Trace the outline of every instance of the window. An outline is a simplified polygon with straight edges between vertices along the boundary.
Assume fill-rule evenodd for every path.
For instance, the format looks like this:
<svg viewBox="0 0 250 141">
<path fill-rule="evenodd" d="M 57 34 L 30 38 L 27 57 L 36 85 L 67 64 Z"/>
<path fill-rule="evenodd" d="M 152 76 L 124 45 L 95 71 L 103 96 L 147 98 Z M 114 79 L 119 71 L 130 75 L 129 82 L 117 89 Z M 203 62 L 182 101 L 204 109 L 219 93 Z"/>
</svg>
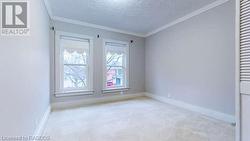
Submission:
<svg viewBox="0 0 250 141">
<path fill-rule="evenodd" d="M 62 32 L 57 31 L 59 32 L 56 32 L 56 93 L 58 94 L 73 93 L 80 93 L 82 94 L 91 92 L 93 88 L 92 87 L 93 72 L 92 65 L 92 58 L 93 42 L 91 38 L 86 36 L 81 35 Z"/>
<path fill-rule="evenodd" d="M 124 42 L 116 41 L 110 41 L 106 40 L 105 42 L 104 40 L 104 90 L 120 89 L 124 89 L 128 88 L 129 74 L 129 51 L 129 47 L 128 43 Z"/>
</svg>

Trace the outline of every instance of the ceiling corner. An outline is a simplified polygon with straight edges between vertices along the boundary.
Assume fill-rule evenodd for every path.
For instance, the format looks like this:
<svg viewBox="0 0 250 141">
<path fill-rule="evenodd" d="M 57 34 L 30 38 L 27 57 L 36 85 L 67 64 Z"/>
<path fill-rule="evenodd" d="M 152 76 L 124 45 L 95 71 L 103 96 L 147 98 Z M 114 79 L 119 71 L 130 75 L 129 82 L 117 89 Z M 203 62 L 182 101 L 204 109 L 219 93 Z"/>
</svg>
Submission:
<svg viewBox="0 0 250 141">
<path fill-rule="evenodd" d="M 43 0 L 47 11 L 50 18 L 52 19 L 53 17 L 52 9 L 50 4 L 48 0 Z"/>
</svg>

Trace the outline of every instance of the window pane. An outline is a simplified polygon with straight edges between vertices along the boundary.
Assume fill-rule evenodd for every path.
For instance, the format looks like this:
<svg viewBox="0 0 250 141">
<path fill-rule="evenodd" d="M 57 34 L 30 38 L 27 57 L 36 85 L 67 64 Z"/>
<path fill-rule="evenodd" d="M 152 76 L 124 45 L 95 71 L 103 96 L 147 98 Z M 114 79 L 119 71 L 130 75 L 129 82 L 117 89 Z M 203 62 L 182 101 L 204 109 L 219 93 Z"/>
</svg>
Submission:
<svg viewBox="0 0 250 141">
<path fill-rule="evenodd" d="M 69 65 L 64 65 L 64 88 L 83 88 L 83 89 L 87 87 L 87 68 L 85 66 Z"/>
<path fill-rule="evenodd" d="M 119 54 L 114 52 L 107 52 L 106 56 L 107 66 L 124 66 L 124 54 L 123 53 Z"/>
<path fill-rule="evenodd" d="M 124 86 L 125 76 L 125 72 L 123 68 L 121 67 L 107 67 L 106 86 L 108 88 L 122 87 Z"/>
</svg>

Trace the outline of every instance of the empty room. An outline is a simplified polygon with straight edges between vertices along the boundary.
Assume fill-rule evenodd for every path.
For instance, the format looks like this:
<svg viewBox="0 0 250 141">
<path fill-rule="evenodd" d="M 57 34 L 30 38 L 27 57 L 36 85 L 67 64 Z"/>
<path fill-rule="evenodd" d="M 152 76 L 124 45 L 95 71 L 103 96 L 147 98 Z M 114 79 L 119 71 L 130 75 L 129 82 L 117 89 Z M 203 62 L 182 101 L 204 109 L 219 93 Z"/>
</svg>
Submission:
<svg viewBox="0 0 250 141">
<path fill-rule="evenodd" d="M 0 90 L 0 141 L 250 141 L 250 0 L 5 0 L 0 2 Z"/>
</svg>

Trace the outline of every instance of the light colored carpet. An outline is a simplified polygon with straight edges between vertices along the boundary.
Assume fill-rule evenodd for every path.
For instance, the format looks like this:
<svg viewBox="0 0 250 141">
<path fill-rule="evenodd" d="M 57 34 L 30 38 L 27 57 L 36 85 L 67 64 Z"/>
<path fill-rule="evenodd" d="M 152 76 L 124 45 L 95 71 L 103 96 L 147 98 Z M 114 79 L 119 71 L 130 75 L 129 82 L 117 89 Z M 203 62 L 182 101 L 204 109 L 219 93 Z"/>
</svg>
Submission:
<svg viewBox="0 0 250 141">
<path fill-rule="evenodd" d="M 209 118 L 198 114 L 150 99 L 144 98 L 139 98 L 137 99 L 96 105 L 74 109 L 52 112 L 43 135 L 49 135 L 52 141 L 234 141 L 234 127 L 226 123 Z"/>
</svg>

